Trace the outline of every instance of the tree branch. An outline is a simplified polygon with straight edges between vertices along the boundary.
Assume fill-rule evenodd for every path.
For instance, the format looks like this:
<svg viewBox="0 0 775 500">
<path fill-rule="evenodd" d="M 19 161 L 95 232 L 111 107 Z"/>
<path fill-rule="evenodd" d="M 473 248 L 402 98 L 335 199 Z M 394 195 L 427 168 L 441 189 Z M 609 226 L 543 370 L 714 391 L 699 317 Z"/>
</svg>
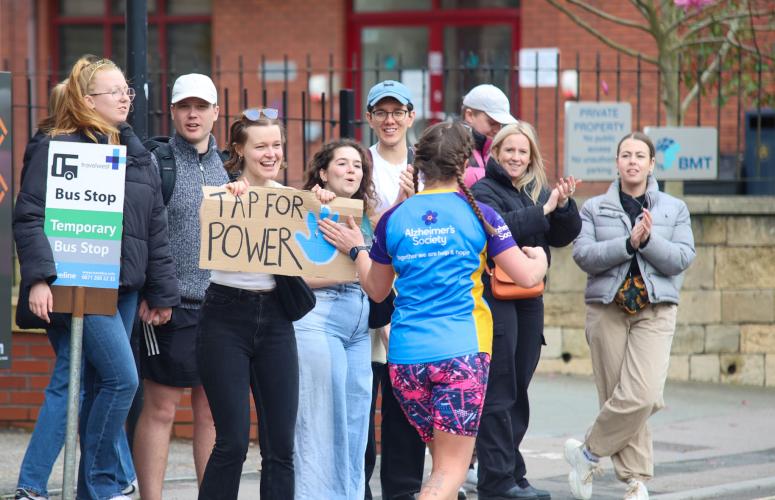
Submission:
<svg viewBox="0 0 775 500">
<path fill-rule="evenodd" d="M 735 42 L 735 38 L 740 20 L 735 20 L 726 35 L 726 40 L 723 44 L 714 58 L 713 62 L 708 66 L 705 69 L 698 80 L 681 102 L 681 115 L 683 116 L 688 108 L 692 100 L 694 100 L 701 90 L 716 73 L 721 62 Z"/>
<path fill-rule="evenodd" d="M 649 29 L 640 23 L 609 14 L 604 11 L 593 6 L 584 1 L 578 0 L 566 0 L 571 4 L 575 5 L 580 8 L 597 16 L 608 21 L 639 30 L 649 33 Z"/>
<path fill-rule="evenodd" d="M 570 18 L 572 21 L 597 38 L 606 45 L 618 51 L 633 57 L 641 57 L 641 59 L 652 64 L 657 64 L 657 59 L 620 44 L 616 42 L 604 35 L 598 30 L 593 27 L 585 20 L 559 3 L 558 0 L 545 0 Z"/>
<path fill-rule="evenodd" d="M 696 24 L 682 34 L 683 38 L 686 38 L 710 26 L 715 23 L 728 23 L 737 19 L 745 18 L 749 18 L 750 14 L 747 12 L 736 12 L 736 13 L 725 15 L 726 16 L 716 17 L 712 16 Z M 762 12 L 755 12 L 754 16 L 762 15 Z"/>
<path fill-rule="evenodd" d="M 688 21 L 703 14 L 707 14 L 707 10 L 718 6 L 724 4 L 726 0 L 720 0 L 712 4 L 708 5 L 701 9 L 697 9 L 687 14 L 685 10 L 683 15 L 678 17 L 678 19 L 665 29 L 665 33 L 669 34 Z M 673 6 L 672 8 L 679 12 L 679 7 Z"/>
</svg>

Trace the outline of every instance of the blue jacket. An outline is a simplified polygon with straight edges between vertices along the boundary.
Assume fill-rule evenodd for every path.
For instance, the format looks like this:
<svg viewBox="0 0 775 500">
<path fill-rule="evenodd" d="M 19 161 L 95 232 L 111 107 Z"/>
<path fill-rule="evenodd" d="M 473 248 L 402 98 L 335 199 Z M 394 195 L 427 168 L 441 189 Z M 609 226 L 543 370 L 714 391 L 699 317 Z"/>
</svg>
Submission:
<svg viewBox="0 0 775 500">
<path fill-rule="evenodd" d="M 587 303 L 610 303 L 627 275 L 633 255 L 627 252 L 626 242 L 631 236 L 632 224 L 628 215 L 623 208 L 619 196 L 619 180 L 613 182 L 605 194 L 590 198 L 583 206 L 581 212 L 582 225 L 581 232 L 574 242 L 573 257 L 578 266 L 589 274 L 584 298 Z M 636 257 L 651 303 L 679 303 L 679 293 L 685 272 L 695 257 L 695 249 L 688 208 L 683 201 L 659 191 L 657 183 L 653 176 L 649 176 L 646 194 L 647 202 L 654 223 L 647 246 L 636 251 Z"/>
</svg>

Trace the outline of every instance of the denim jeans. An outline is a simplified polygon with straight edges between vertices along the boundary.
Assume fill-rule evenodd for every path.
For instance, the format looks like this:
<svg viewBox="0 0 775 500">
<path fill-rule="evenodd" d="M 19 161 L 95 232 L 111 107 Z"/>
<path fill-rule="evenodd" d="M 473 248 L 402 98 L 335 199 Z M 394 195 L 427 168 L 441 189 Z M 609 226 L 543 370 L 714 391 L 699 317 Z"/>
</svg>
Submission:
<svg viewBox="0 0 775 500">
<path fill-rule="evenodd" d="M 131 461 L 124 426 L 129 408 L 138 385 L 138 376 L 129 341 L 138 298 L 137 292 L 120 294 L 119 299 L 119 310 L 114 316 L 94 315 L 85 315 L 83 325 L 83 397 L 80 414 L 79 429 L 81 453 L 78 475 L 77 499 L 109 499 L 120 494 L 127 483 L 123 469 Z M 133 467 L 131 476 L 134 480 Z"/>
<path fill-rule="evenodd" d="M 67 399 L 69 380 L 70 354 L 70 315 L 60 314 L 52 314 L 52 327 L 46 331 L 56 357 L 50 381 L 45 391 L 45 398 L 20 468 L 17 488 L 23 488 L 40 496 L 48 496 L 47 485 L 53 466 L 64 445 L 66 429 Z M 118 441 L 118 451 L 121 465 L 117 471 L 117 481 L 123 488 L 136 479 L 130 450 L 125 435 Z M 129 328 L 136 312 L 137 296 L 136 291 L 120 295 L 118 306 L 118 311 L 125 326 Z M 83 380 L 81 393 L 83 397 Z"/>
<path fill-rule="evenodd" d="M 298 404 L 298 359 L 293 326 L 273 293 L 258 293 L 215 284 L 210 284 L 200 314 L 200 329 L 197 341 L 197 361 L 200 377 L 212 411 L 216 432 L 215 446 L 209 459 L 199 491 L 199 500 L 233 500 L 238 498 L 240 478 L 249 443 L 250 419 L 248 388 L 252 391 L 260 423 L 262 464 L 260 494 L 261 500 L 288 500 L 294 497 L 293 436 Z"/>
<path fill-rule="evenodd" d="M 296 422 L 294 459 L 297 500 L 325 498 L 332 500 L 360 500 L 364 498 L 364 456 L 367 440 L 371 399 L 371 342 L 368 330 L 368 298 L 356 282 L 315 289 L 316 307 L 294 325 L 299 358 L 299 409 Z"/>
</svg>

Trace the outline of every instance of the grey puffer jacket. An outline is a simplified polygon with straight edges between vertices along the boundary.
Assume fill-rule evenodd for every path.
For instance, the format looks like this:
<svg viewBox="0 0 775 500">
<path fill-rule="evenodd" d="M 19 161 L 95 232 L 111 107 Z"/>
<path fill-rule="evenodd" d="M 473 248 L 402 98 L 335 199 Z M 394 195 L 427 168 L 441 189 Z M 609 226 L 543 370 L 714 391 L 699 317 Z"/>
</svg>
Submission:
<svg viewBox="0 0 775 500">
<path fill-rule="evenodd" d="M 578 266 L 589 274 L 584 298 L 587 303 L 611 303 L 618 289 L 627 275 L 633 255 L 627 252 L 626 242 L 630 237 L 632 226 L 629 216 L 623 208 L 619 196 L 619 180 L 613 182 L 605 194 L 589 199 L 583 206 L 581 211 L 582 227 L 581 232 L 574 242 L 573 257 Z M 695 251 L 688 208 L 684 202 L 660 191 L 653 176 L 649 176 L 646 197 L 653 221 L 650 237 L 646 246 L 636 251 L 637 262 L 645 283 L 651 303 L 679 303 L 679 294 L 685 271 L 694 259 Z"/>
</svg>

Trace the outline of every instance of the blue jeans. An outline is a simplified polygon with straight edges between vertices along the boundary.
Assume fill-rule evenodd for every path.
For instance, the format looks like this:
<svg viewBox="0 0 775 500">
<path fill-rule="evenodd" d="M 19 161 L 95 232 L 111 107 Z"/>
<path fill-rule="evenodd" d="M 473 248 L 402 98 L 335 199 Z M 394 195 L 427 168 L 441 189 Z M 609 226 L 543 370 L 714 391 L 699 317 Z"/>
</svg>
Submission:
<svg viewBox="0 0 775 500">
<path fill-rule="evenodd" d="M 365 497 L 364 460 L 368 434 L 372 376 L 371 363 L 371 343 L 368 331 L 368 300 L 358 284 L 343 284 L 314 290 L 316 297 L 316 307 L 294 325 L 299 359 L 299 408 L 296 422 L 294 460 L 297 499 L 361 500 Z"/>
<path fill-rule="evenodd" d="M 48 496 L 47 485 L 54 464 L 64 445 L 66 429 L 67 399 L 69 380 L 70 354 L 70 315 L 54 314 L 52 318 L 52 326 L 47 330 L 48 337 L 56 356 L 55 364 L 49 384 L 46 388 L 44 402 L 40 410 L 37 421 L 21 465 L 17 488 L 23 488 L 40 496 Z M 124 431 L 118 443 L 118 452 L 121 464 L 117 471 L 117 479 L 122 488 L 136 479 L 131 454 Z M 125 327 L 130 329 L 135 315 L 137 302 L 137 292 L 131 292 L 119 296 L 118 311 Z M 81 394 L 83 397 L 83 378 Z"/>
</svg>

